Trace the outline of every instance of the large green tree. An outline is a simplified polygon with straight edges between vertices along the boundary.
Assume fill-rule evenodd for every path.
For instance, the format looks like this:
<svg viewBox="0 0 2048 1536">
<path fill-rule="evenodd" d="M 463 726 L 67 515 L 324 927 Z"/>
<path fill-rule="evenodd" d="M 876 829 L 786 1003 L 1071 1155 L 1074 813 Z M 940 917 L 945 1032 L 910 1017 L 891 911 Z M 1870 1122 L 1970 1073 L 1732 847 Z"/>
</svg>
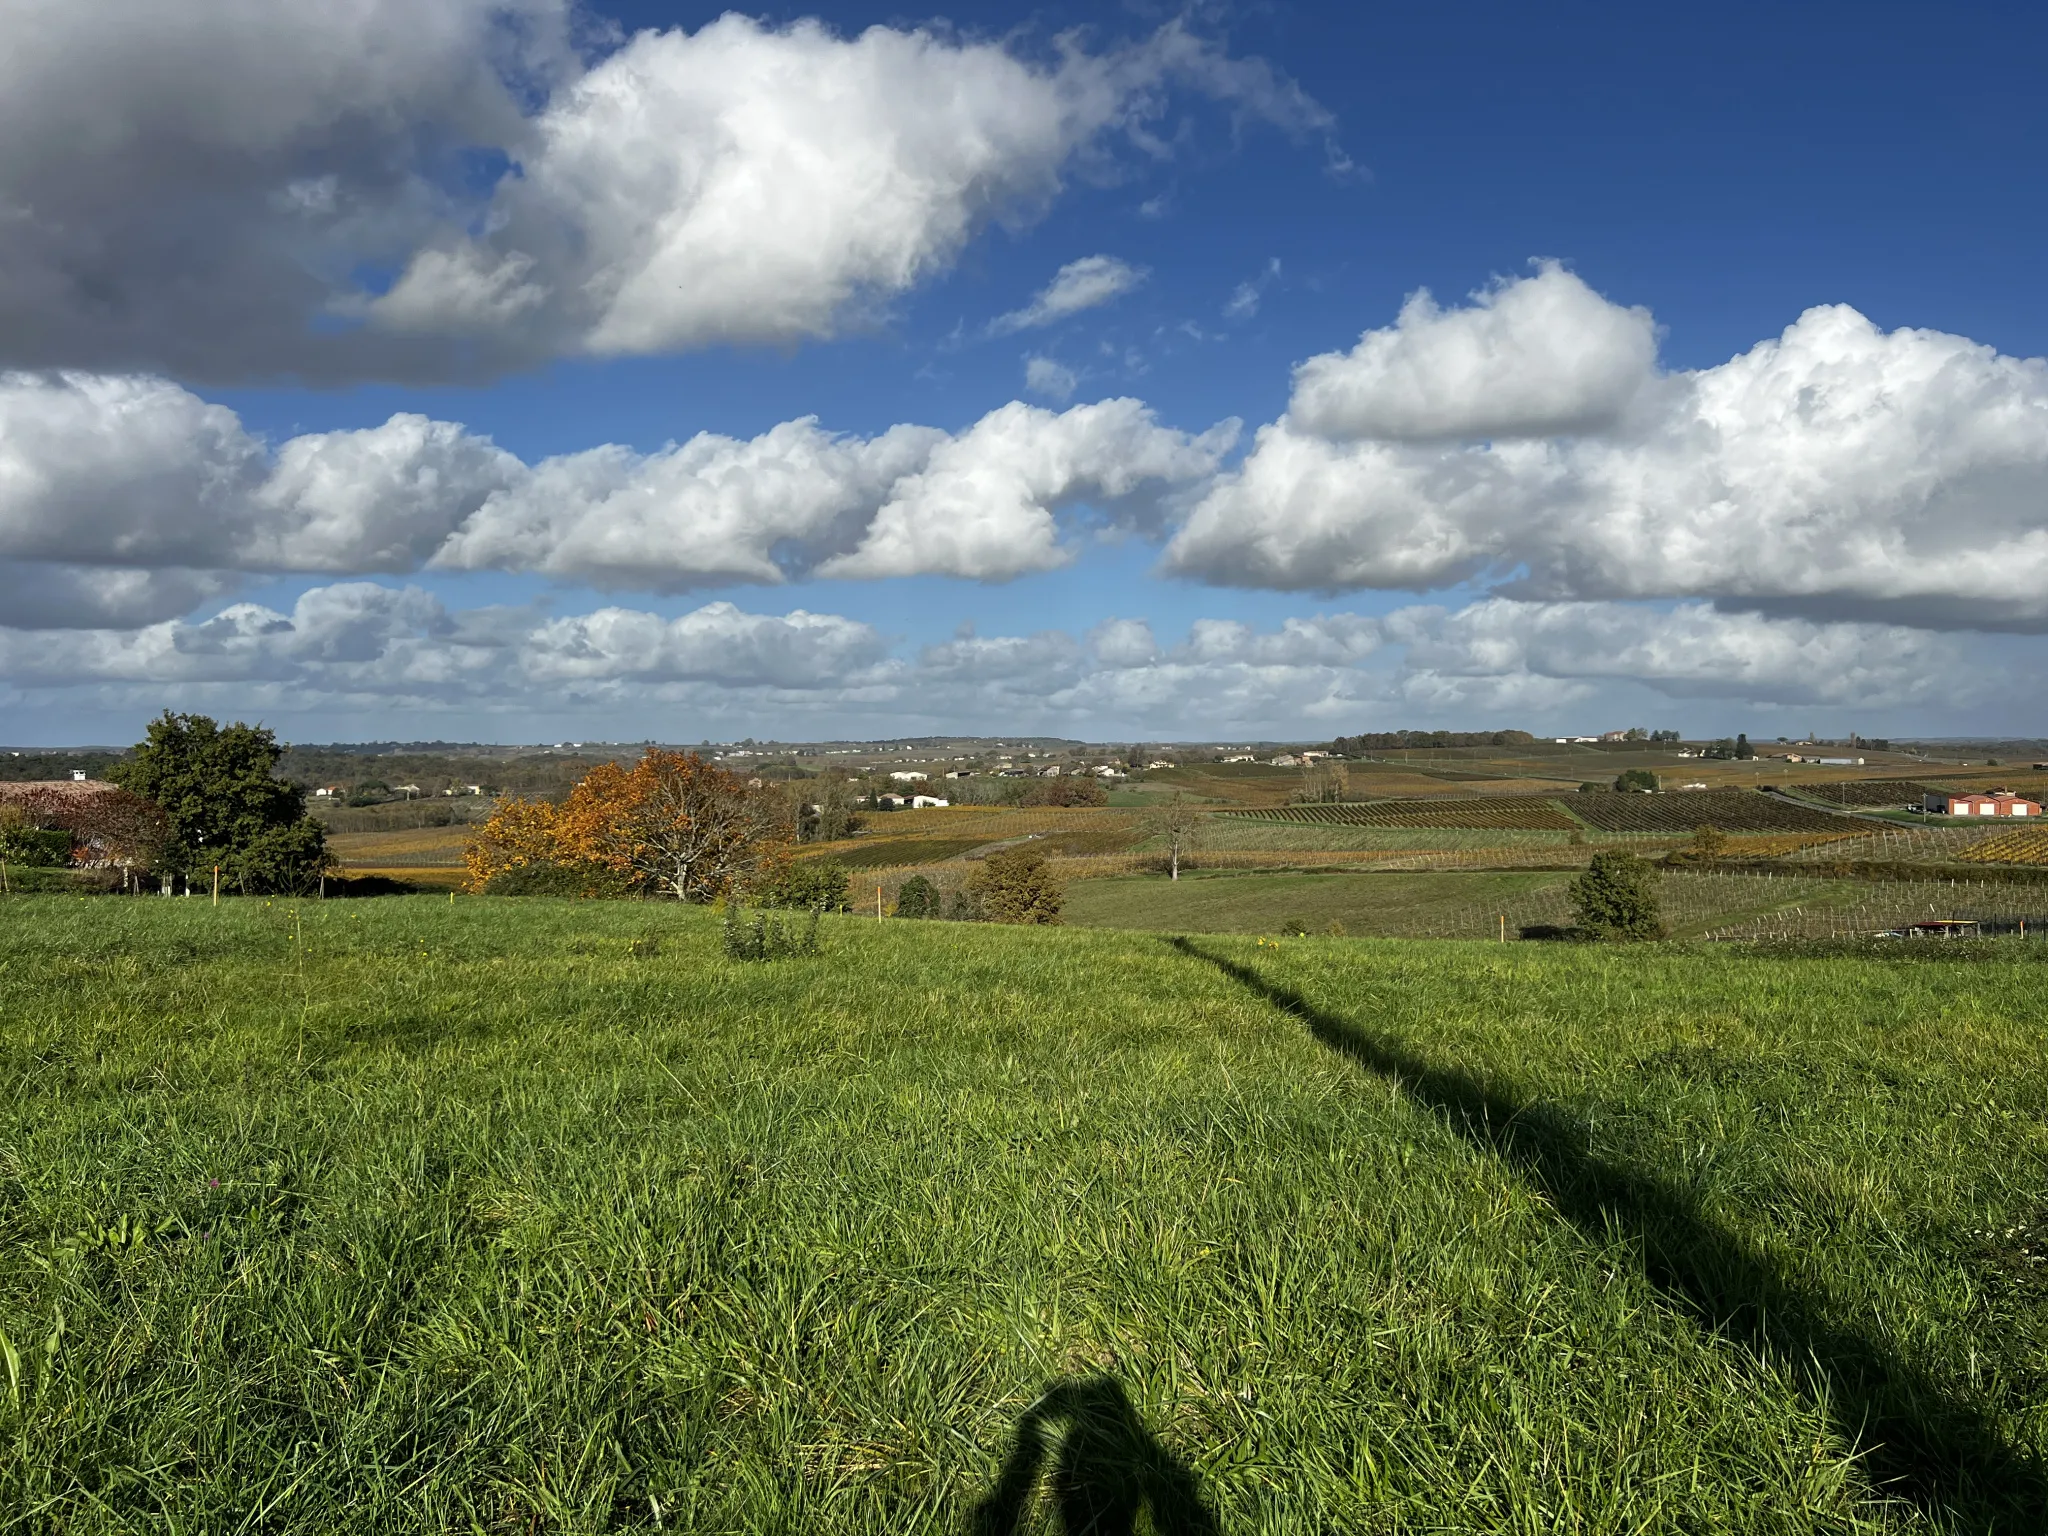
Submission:
<svg viewBox="0 0 2048 1536">
<path fill-rule="evenodd" d="M 149 725 L 147 736 L 126 761 L 109 770 L 109 779 L 162 808 L 168 827 L 155 863 L 158 870 L 200 884 L 217 864 L 228 882 L 245 893 L 297 893 L 309 890 L 329 863 L 322 826 L 306 814 L 303 788 L 275 776 L 274 768 L 286 750 L 269 729 L 236 723 L 223 728 L 207 716 L 166 713 Z"/>
</svg>

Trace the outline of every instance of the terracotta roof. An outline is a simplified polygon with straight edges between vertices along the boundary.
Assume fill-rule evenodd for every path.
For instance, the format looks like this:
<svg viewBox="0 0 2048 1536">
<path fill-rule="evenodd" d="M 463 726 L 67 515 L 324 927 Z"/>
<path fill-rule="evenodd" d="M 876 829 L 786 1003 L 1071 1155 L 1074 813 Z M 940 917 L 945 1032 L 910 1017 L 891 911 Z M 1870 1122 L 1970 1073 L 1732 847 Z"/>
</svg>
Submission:
<svg viewBox="0 0 2048 1536">
<path fill-rule="evenodd" d="M 51 781 L 0 781 L 0 801 L 40 798 L 74 802 L 81 802 L 115 790 L 118 786 L 102 781 L 78 781 L 66 779 Z"/>
</svg>

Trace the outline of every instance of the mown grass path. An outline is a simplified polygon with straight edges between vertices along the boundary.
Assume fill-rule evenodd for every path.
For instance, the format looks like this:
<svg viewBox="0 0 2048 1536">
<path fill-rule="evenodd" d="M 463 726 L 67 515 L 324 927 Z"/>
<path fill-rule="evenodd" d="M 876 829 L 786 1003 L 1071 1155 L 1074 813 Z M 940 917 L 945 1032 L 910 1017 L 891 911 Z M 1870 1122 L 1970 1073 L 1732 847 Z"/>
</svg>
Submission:
<svg viewBox="0 0 2048 1536">
<path fill-rule="evenodd" d="M 819 958 L 749 966 L 720 959 L 709 914 L 644 905 L 420 899 L 281 905 L 29 898 L 0 915 L 0 1529 L 41 1531 L 642 1530 L 837 1532 L 1059 1530 L 1089 1518 L 1114 1531 L 2040 1531 L 2048 1410 L 2048 969 L 2028 961 L 1769 959 L 1721 951 L 1199 938 L 839 921 Z"/>
</svg>

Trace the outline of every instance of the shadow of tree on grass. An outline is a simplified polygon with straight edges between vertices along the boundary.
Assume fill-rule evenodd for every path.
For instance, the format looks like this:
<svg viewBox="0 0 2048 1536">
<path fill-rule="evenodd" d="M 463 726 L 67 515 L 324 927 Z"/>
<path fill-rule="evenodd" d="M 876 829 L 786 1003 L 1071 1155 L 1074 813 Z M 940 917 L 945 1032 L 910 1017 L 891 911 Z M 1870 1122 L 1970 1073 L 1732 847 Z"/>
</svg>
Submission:
<svg viewBox="0 0 2048 1536">
<path fill-rule="evenodd" d="M 1157 1536 L 1219 1536 L 1219 1526 L 1201 1500 L 1192 1470 L 1148 1432 L 1117 1381 L 1101 1376 L 1056 1385 L 1028 1409 L 1019 1422 L 1014 1443 L 994 1489 L 973 1511 L 971 1536 L 1012 1536 L 1023 1531 L 1047 1462 L 1052 1460 L 1047 1490 L 1063 1536 L 1135 1536 L 1141 1511 Z"/>
<path fill-rule="evenodd" d="M 1456 1069 L 1431 1065 L 1398 1042 L 1312 1004 L 1301 993 L 1182 938 L 1167 941 L 1183 955 L 1205 962 L 1275 1007 L 1299 1019 L 1318 1042 L 1392 1083 L 1472 1146 L 1503 1161 L 1538 1190 L 1561 1216 L 1600 1244 L 1624 1234 L 1638 1246 L 1649 1281 L 1668 1299 L 1713 1332 L 1787 1365 L 1830 1413 L 1844 1439 L 1857 1447 L 1865 1473 L 1884 1491 L 1965 1532 L 2038 1533 L 2048 1528 L 2048 1474 L 2037 1459 L 2011 1443 L 1981 1409 L 1961 1400 L 1884 1344 L 1827 1320 L 1816 1303 L 1670 1183 L 1613 1164 L 1590 1150 L 1579 1127 L 1541 1103 L 1517 1102 Z"/>
</svg>

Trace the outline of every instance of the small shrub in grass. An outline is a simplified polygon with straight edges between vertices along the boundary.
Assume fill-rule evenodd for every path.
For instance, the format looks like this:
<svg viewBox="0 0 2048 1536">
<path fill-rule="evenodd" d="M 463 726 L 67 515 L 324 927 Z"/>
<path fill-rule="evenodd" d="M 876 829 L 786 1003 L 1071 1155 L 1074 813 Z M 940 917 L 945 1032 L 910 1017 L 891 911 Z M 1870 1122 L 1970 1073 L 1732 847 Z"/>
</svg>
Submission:
<svg viewBox="0 0 2048 1536">
<path fill-rule="evenodd" d="M 1291 917 L 1281 922 L 1279 931 L 1283 936 L 1296 937 L 1306 936 L 1309 931 L 1306 921 L 1298 917 Z"/>
<path fill-rule="evenodd" d="M 938 891 L 927 877 L 920 875 L 906 880 L 899 892 L 894 915 L 901 918 L 929 919 L 941 916 L 941 905 Z"/>
<path fill-rule="evenodd" d="M 973 922 L 986 920 L 986 915 L 972 892 L 964 888 L 954 889 L 947 906 L 945 917 L 952 921 Z"/>
<path fill-rule="evenodd" d="M 1619 940 L 1655 939 L 1664 936 L 1654 886 L 1654 872 L 1648 863 L 1626 852 L 1606 852 L 1594 855 L 1589 869 L 1570 884 L 1569 899 L 1580 929 L 1592 938 Z"/>
<path fill-rule="evenodd" d="M 813 908 L 804 919 L 772 917 L 762 909 L 746 914 L 735 905 L 726 910 L 721 932 L 723 952 L 731 960 L 764 961 L 801 956 L 818 954 L 821 909 Z"/>
<path fill-rule="evenodd" d="M 1016 924 L 1059 924 L 1064 895 L 1043 854 L 1026 844 L 991 853 L 967 882 L 968 892 L 988 921 Z"/>
<path fill-rule="evenodd" d="M 1325 931 L 1328 937 L 1339 938 L 1347 936 L 1347 930 L 1342 920 L 1333 918 L 1328 924 Z"/>
<path fill-rule="evenodd" d="M 850 910 L 849 876 L 844 866 L 833 859 L 812 859 L 788 864 L 774 871 L 752 894 L 757 905 L 773 908 L 844 912 Z"/>
</svg>

